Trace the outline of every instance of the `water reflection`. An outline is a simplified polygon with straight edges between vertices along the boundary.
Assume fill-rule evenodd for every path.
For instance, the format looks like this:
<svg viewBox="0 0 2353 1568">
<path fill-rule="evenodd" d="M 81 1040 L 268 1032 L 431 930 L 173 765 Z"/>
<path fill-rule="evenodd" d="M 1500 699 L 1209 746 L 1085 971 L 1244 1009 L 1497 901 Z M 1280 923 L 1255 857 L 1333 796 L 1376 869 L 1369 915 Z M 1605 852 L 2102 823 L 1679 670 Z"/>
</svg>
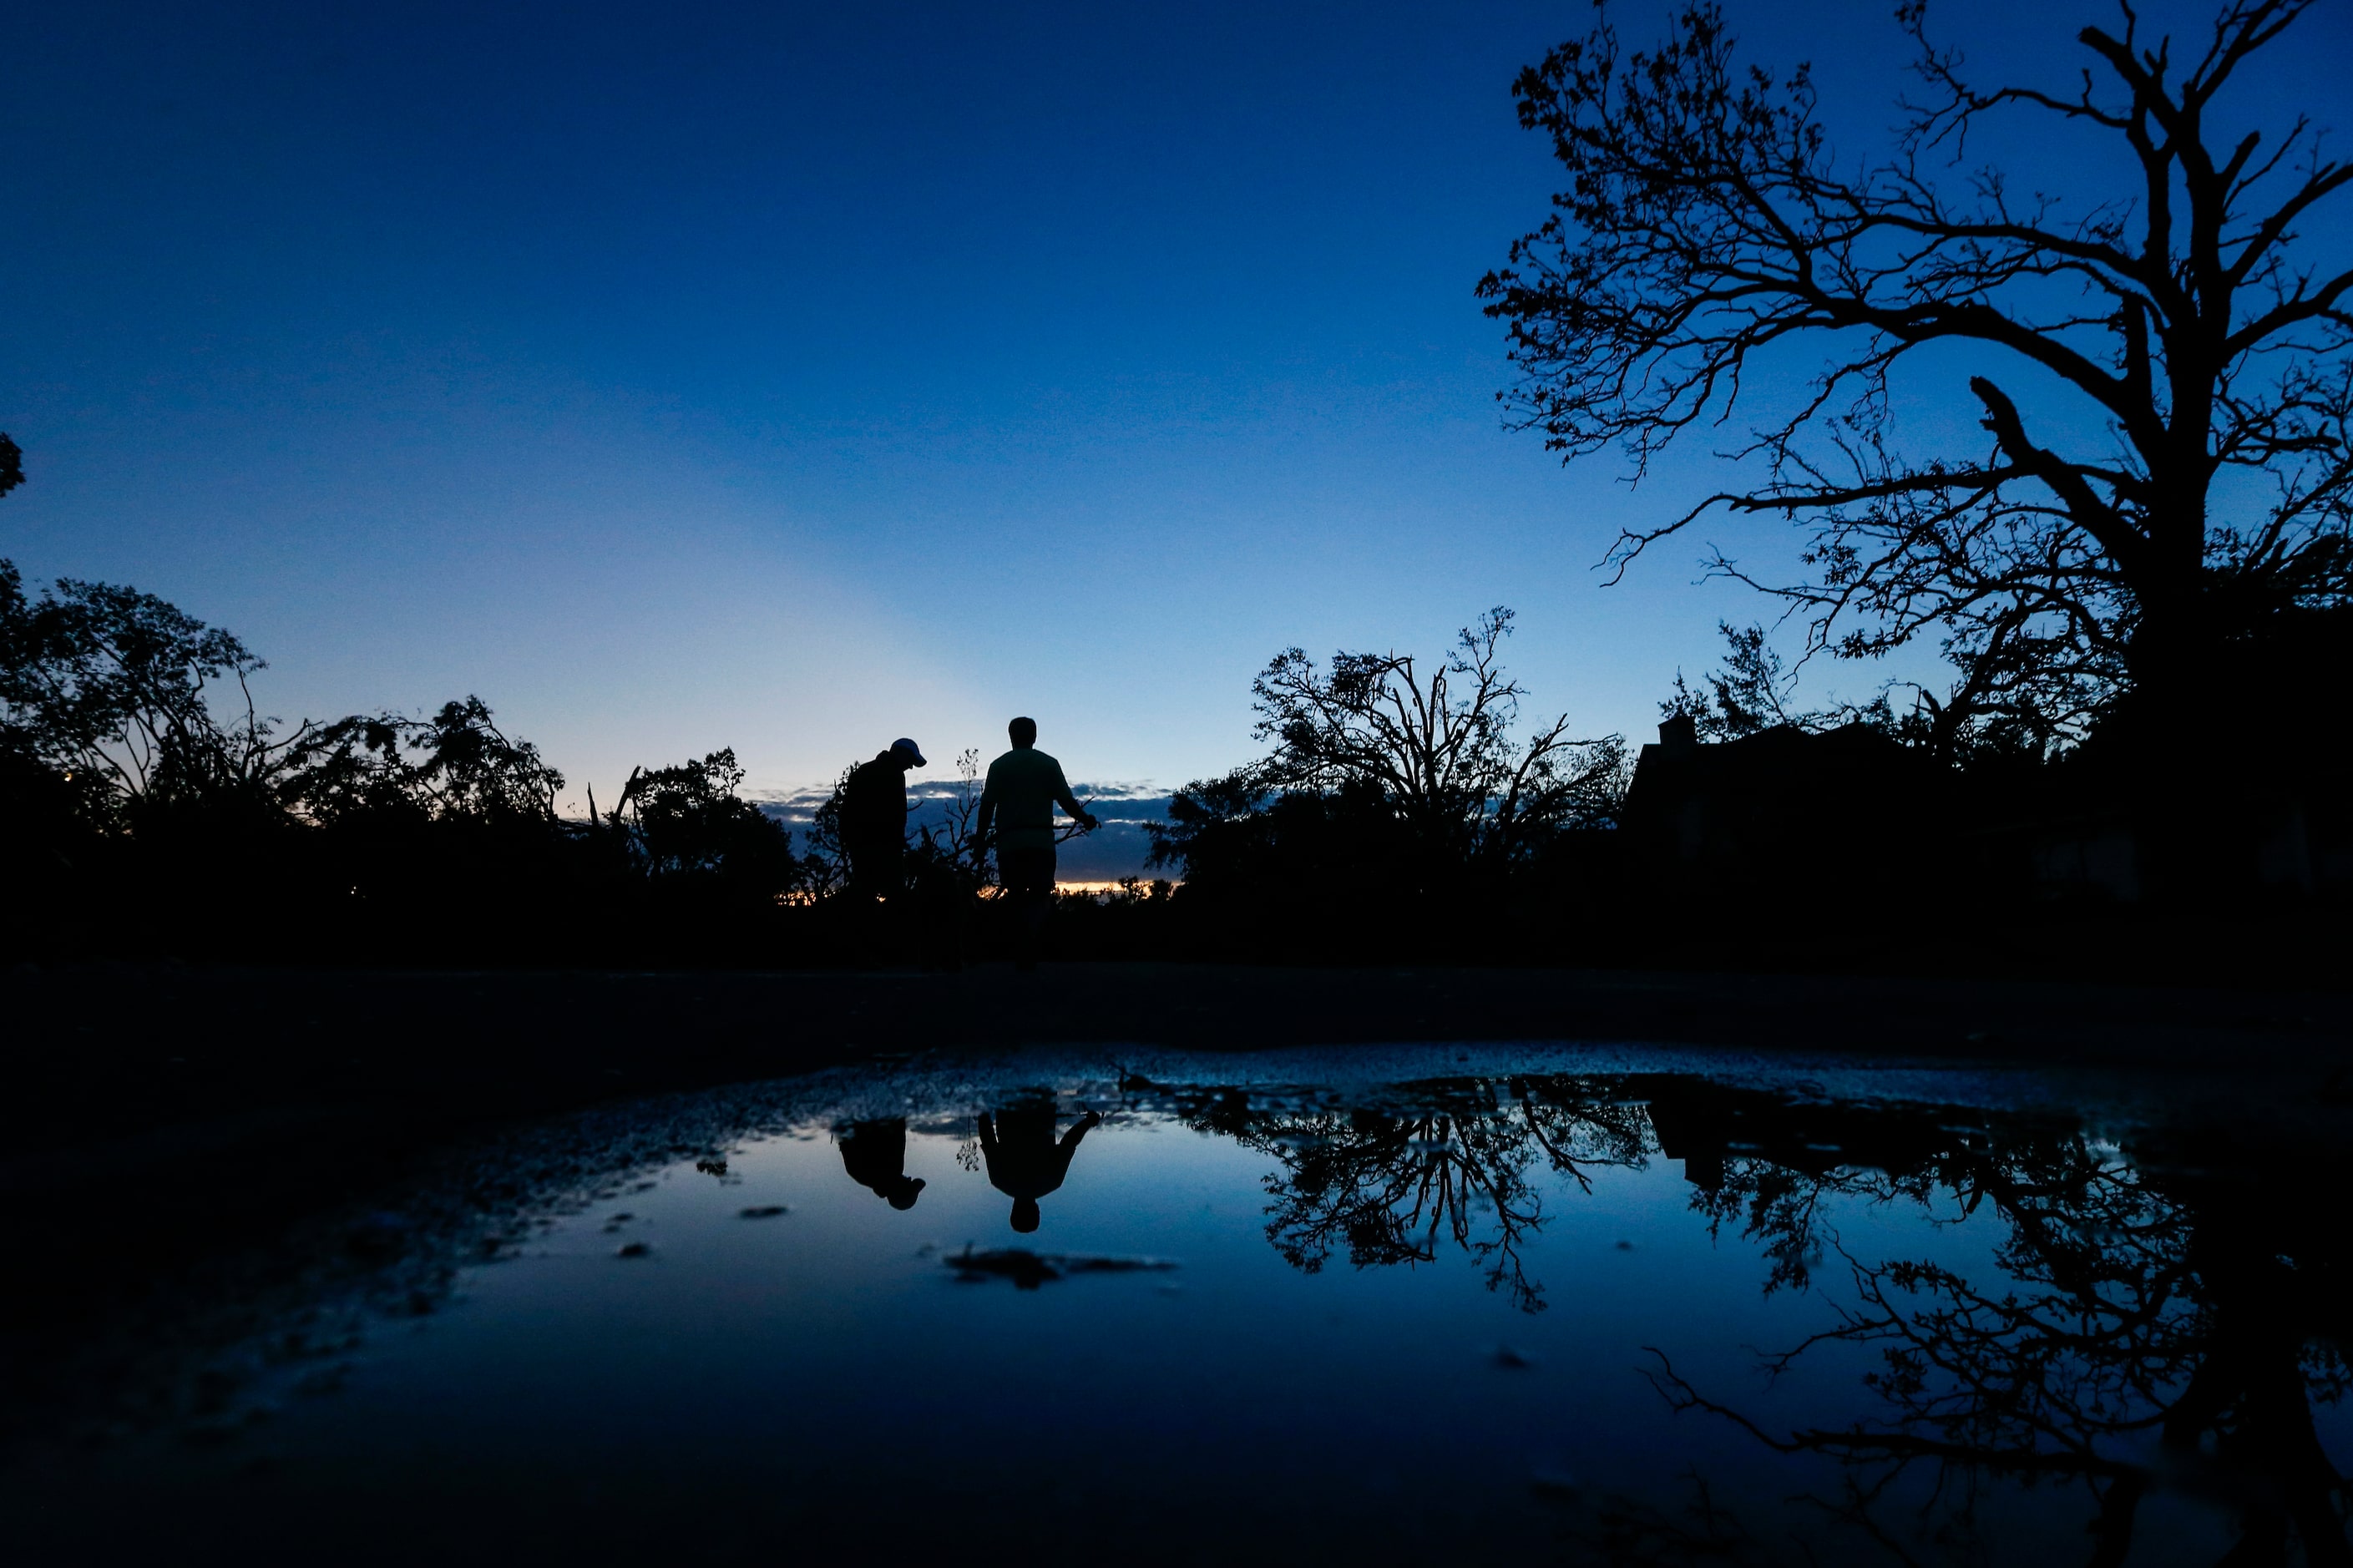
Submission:
<svg viewBox="0 0 2353 1568">
<path fill-rule="evenodd" d="M 1092 1528 L 1178 1499 L 1326 1499 L 1323 1522 L 1281 1537 L 1311 1558 L 1440 1561 L 1448 1508 L 1493 1531 L 1491 1555 L 1547 1554 L 1563 1531 L 1589 1557 L 1612 1563 L 2000 1562 L 2348 1563 L 2348 1488 L 2327 1445 L 2343 1441 L 2353 1322 L 2353 1238 L 2320 1209 L 2340 1187 L 2344 1121 L 2261 1120 L 2234 1142 L 2168 1119 L 1834 1095 L 1682 1072 L 1497 1072 L 1340 1084 L 1210 1083 L 1198 1058 L 1189 1073 L 868 1075 L 680 1112 L 609 1112 L 584 1138 L 641 1151 L 626 1163 L 548 1151 L 580 1214 L 500 1209 L 506 1172 L 471 1166 L 449 1256 L 508 1256 L 509 1339 L 487 1283 L 396 1378 L 435 1445 L 434 1399 L 459 1429 L 487 1380 L 540 1368 L 500 1405 L 512 1452 L 568 1435 L 533 1424 L 532 1387 L 628 1389 L 635 1420 L 667 1420 L 685 1495 L 710 1508 L 703 1461 L 744 1453 L 745 1511 L 807 1495 L 849 1520 L 956 1496 L 981 1529 L 1010 1455 L 1071 1479 L 1054 1505 Z M 1082 1376 L 1122 1390 L 1070 1427 L 1022 1415 L 1030 1391 Z M 652 1264 L 613 1265 L 610 1241 L 566 1254 L 567 1225 L 599 1237 L 625 1204 Z M 355 1405 L 337 1441 L 371 1464 L 385 1406 Z M 1000 1220 L 1034 1233 L 1051 1197 L 1053 1251 L 991 1246 Z M 1004 1440 L 975 1447 L 957 1437 L 956 1401 L 991 1411 Z M 908 1504 L 870 1477 L 902 1462 L 925 1478 Z M 419 1245 L 429 1227 L 385 1214 L 368 1234 Z M 779 1413 L 821 1406 L 839 1415 L 818 1440 Z M 1171 1527 L 1162 1561 L 1199 1558 L 1189 1527 Z M 924 1214 L 920 1234 L 868 1196 Z M 662 1338 L 679 1314 L 697 1314 L 694 1335 Z M 1611 1239 L 1645 1238 L 1621 1263 Z"/>
<path fill-rule="evenodd" d="M 1357 1268 L 1435 1262 L 1441 1242 L 1467 1253 L 1483 1267 L 1487 1285 L 1531 1313 L 1545 1308 L 1544 1287 L 1527 1274 L 1521 1245 L 1544 1224 L 1542 1194 L 1529 1175 L 1537 1163 L 1589 1192 L 1591 1171 L 1605 1166 L 1641 1166 L 1650 1149 L 1643 1110 L 1617 1084 L 1556 1076 L 1490 1081 L 1470 1079 L 1423 1084 L 1407 1107 L 1254 1110 L 1238 1091 L 1213 1095 L 1187 1110 L 1189 1123 L 1270 1156 L 1278 1167 L 1268 1178 L 1268 1240 L 1293 1265 L 1314 1273 L 1339 1249 Z"/>
<path fill-rule="evenodd" d="M 1981 1130 L 1936 1108 L 1841 1104 L 1725 1087 L 1695 1077 L 1545 1075 L 1435 1080 L 1399 1088 L 1380 1106 L 1254 1109 L 1248 1095 L 1235 1089 L 1175 1095 L 1188 1123 L 1264 1153 L 1278 1164 L 1269 1180 L 1268 1238 L 1289 1261 L 1312 1273 L 1340 1251 L 1357 1268 L 1434 1262 L 1443 1242 L 1483 1263 L 1489 1286 L 1530 1312 L 1544 1310 L 1545 1288 L 1526 1273 L 1521 1248 L 1546 1220 L 1536 1172 L 1547 1172 L 1588 1194 L 1597 1171 L 1646 1168 L 1652 1154 L 1681 1162 L 1713 1230 L 1733 1221 L 1771 1260 L 1767 1289 L 1802 1284 L 1820 1247 L 1814 1220 L 1831 1194 L 1899 1192 L 1919 1195 L 1955 1177 L 1951 1162 Z"/>
<path fill-rule="evenodd" d="M 2339 1185 L 2335 1170 L 2307 1168 L 2278 1151 L 2203 1149 L 2198 1169 L 2137 1163 L 2074 1131 L 1995 1126 L 1973 1141 L 1923 1125 L 1890 1171 L 1802 1171 L 1758 1154 L 1734 1159 L 1698 1205 L 1716 1222 L 1737 1211 L 1772 1261 L 1767 1284 L 1806 1282 L 1797 1259 L 1834 1252 L 1852 1289 L 1813 1334 L 1761 1359 L 1777 1379 L 1834 1345 L 1866 1347 L 1878 1363 L 1862 1380 L 1867 1405 L 1847 1422 L 1788 1428 L 1694 1385 L 1661 1349 L 1654 1382 L 1673 1407 L 1727 1418 L 1778 1453 L 1824 1455 L 1841 1468 L 1839 1489 L 1813 1500 L 1829 1516 L 1900 1560 L 1927 1542 L 1971 1540 L 1988 1481 L 2069 1488 L 2083 1497 L 2093 1565 L 2126 1562 L 2145 1501 L 2160 1487 L 2217 1501 L 2235 1515 L 2236 1539 L 2217 1562 L 2348 1563 L 2348 1488 L 2319 1440 L 2314 1412 L 2346 1396 L 2353 1321 L 2347 1227 L 2300 1206 Z M 1971 1272 L 1932 1260 L 1852 1250 L 1818 1224 L 1831 1191 L 1911 1209 L 1942 1225 L 1989 1215 L 2003 1227 L 1989 1269 Z M 1721 1516 L 1698 1536 L 1649 1509 L 1620 1507 L 1611 1530 L 1623 1560 L 1681 1561 L 1693 1544 L 1723 1538 Z"/>
<path fill-rule="evenodd" d="M 1099 1112 L 1087 1111 L 1057 1142 L 1058 1109 L 1050 1098 L 1020 1102 L 993 1113 L 983 1111 L 977 1118 L 978 1141 L 990 1184 L 1014 1200 L 1008 1222 L 1017 1233 L 1035 1233 L 1042 1221 L 1039 1200 L 1058 1190 L 1064 1183 L 1072 1159 L 1083 1138 L 1103 1121 Z"/>
<path fill-rule="evenodd" d="M 1653 1153 L 1683 1162 L 1693 1212 L 1719 1239 L 1733 1232 L 1759 1250 L 1762 1292 L 1809 1291 L 1827 1258 L 1849 1289 L 1821 1299 L 1821 1327 L 1760 1362 L 1779 1381 L 1834 1344 L 1865 1348 L 1878 1363 L 1860 1378 L 1866 1406 L 1845 1423 L 1782 1428 L 1676 1374 L 1672 1346 L 1656 1347 L 1653 1382 L 1671 1407 L 1727 1419 L 1775 1452 L 1827 1457 L 1841 1472 L 1836 1489 L 1808 1500 L 1860 1545 L 1897 1562 L 1971 1552 L 1989 1482 L 2073 1488 L 2084 1497 L 2093 1565 L 2126 1562 L 2143 1500 L 2161 1486 L 2228 1506 L 2238 1533 L 2219 1562 L 2346 1563 L 2353 1493 L 2321 1443 L 2313 1415 L 2353 1387 L 2353 1229 L 2298 1206 L 2339 1187 L 2334 1170 L 2299 1170 L 2277 1151 L 2202 1148 L 2195 1168 L 2138 1163 L 2067 1122 L 1908 1105 L 1841 1104 L 1670 1077 L 1600 1079 L 1560 1076 L 1426 1082 L 1385 1107 L 1259 1110 L 1238 1090 L 1184 1097 L 1186 1121 L 1269 1157 L 1266 1237 L 1287 1261 L 1312 1274 L 1340 1251 L 1358 1268 L 1431 1263 L 1445 1245 L 1478 1260 L 1489 1286 L 1530 1312 L 1546 1303 L 1522 1255 L 1545 1221 L 1539 1167 L 1588 1194 L 1599 1168 L 1641 1168 Z M 1613 1561 L 1781 1560 L 1715 1499 L 1703 1479 L 1682 1516 L 1625 1497 L 1603 1502 L 1590 1543 Z M 1860 1208 L 1901 1209 L 1933 1226 L 1999 1226 L 1989 1270 L 1850 1249 L 1832 1217 Z"/>
<path fill-rule="evenodd" d="M 894 1210 L 912 1209 L 926 1183 L 904 1174 L 908 1128 L 905 1118 L 850 1121 L 837 1129 L 836 1136 L 846 1170 L 850 1178 L 885 1199 Z"/>
</svg>

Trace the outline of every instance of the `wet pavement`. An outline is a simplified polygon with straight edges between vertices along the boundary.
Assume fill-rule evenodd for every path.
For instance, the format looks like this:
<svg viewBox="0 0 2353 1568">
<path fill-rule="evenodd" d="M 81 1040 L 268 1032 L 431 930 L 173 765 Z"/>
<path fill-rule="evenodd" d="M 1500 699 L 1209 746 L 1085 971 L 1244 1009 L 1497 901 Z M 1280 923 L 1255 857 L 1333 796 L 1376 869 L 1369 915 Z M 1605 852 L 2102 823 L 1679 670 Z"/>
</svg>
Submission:
<svg viewBox="0 0 2353 1568">
<path fill-rule="evenodd" d="M 663 1556 L 1137 1561 L 2099 1562 L 2347 1561 L 2353 1233 L 2337 1213 L 2353 1110 L 2301 1077 L 1915 1063 L 1666 1048 L 1515 1044 L 1201 1054 L 1124 1048 L 913 1058 L 616 1105 L 485 1133 L 368 1205 L 322 1217 L 118 1359 L 115 1391 L 17 1455 L 0 1496 L 28 1561 L 613 1561 Z"/>
</svg>

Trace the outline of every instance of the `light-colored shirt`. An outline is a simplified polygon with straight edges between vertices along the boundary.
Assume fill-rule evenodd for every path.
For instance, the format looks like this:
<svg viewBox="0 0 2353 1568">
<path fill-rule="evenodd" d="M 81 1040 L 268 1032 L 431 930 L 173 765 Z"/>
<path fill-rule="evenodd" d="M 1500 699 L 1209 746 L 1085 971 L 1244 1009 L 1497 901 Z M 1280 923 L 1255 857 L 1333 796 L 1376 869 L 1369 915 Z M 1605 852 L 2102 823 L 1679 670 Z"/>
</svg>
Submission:
<svg viewBox="0 0 2353 1568">
<path fill-rule="evenodd" d="M 994 810 L 994 837 L 999 849 L 1047 849 L 1054 847 L 1054 809 L 1057 805 L 1075 819 L 1084 812 L 1073 795 L 1059 761 L 1038 749 L 1016 747 L 990 763 L 982 798 L 983 806 Z"/>
</svg>

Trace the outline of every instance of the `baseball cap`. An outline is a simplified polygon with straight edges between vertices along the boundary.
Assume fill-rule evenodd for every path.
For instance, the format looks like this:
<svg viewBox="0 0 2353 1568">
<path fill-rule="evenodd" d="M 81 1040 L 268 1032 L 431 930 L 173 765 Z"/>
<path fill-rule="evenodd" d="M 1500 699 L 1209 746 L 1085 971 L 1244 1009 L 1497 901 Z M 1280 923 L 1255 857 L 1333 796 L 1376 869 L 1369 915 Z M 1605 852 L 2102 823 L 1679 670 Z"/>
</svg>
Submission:
<svg viewBox="0 0 2353 1568">
<path fill-rule="evenodd" d="M 917 744 L 911 739 L 902 737 L 892 743 L 891 750 L 906 753 L 911 757 L 916 766 L 926 766 L 927 763 Z"/>
</svg>

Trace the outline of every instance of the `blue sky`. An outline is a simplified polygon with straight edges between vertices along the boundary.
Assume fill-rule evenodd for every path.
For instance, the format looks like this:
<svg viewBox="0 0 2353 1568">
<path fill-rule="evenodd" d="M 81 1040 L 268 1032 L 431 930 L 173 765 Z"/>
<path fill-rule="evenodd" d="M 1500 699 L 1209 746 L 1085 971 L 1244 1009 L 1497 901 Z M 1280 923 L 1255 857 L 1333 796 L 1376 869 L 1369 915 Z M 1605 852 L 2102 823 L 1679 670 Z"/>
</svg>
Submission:
<svg viewBox="0 0 2353 1568">
<path fill-rule="evenodd" d="M 0 423 L 27 448 L 31 483 L 0 505 L 0 548 L 28 574 L 130 581 L 237 632 L 272 664 L 260 695 L 287 720 L 478 694 L 582 784 L 732 743 L 764 792 L 812 784 L 906 732 L 940 758 L 1000 747 L 1004 718 L 1028 711 L 1075 777 L 1174 784 L 1249 757 L 1249 678 L 1282 646 L 1435 647 L 1490 604 L 1519 611 L 1514 661 L 1542 709 L 1567 709 L 1586 732 L 1644 732 L 1674 671 L 1714 662 L 1715 622 L 1762 612 L 1745 589 L 1693 583 L 1708 538 L 1767 565 L 1788 552 L 1774 524 L 1716 527 L 1606 588 L 1592 568 L 1622 523 L 1650 521 L 1719 479 L 1701 448 L 1631 493 L 1605 459 L 1564 473 L 1533 437 L 1503 432 L 1492 396 L 1509 371 L 1471 288 L 1543 214 L 1553 167 L 1512 116 L 1512 75 L 1590 18 L 1586 5 L 115 5 L 90 3 L 13 14 L 0 129 L 9 194 L 0 229 Z M 1900 42 L 1885 4 L 1734 5 L 1727 9 L 1760 58 L 1816 60 L 1832 121 L 1860 150 L 1886 121 Z M 1951 8 L 1950 32 L 1986 59 L 2065 80 L 2073 28 L 2109 11 L 2005 4 Z M 2353 36 L 2342 5 L 2312 20 L 2259 88 L 2341 121 Z M 1884 671 L 1837 669 L 1815 689 L 1865 696 Z M 1660 8 L 1622 5 L 1620 27 L 1647 38 Z"/>
</svg>

